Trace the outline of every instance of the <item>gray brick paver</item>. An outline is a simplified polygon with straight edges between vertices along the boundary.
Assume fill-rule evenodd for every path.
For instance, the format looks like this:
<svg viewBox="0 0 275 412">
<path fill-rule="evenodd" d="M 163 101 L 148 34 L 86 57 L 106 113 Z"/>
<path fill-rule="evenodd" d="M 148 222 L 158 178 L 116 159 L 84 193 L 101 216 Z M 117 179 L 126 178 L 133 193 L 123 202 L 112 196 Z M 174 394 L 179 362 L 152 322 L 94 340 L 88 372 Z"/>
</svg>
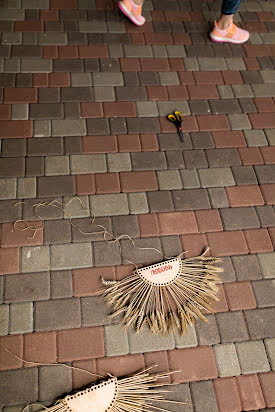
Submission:
<svg viewBox="0 0 275 412">
<path fill-rule="evenodd" d="M 90 196 L 91 211 L 92 210 L 96 216 L 100 216 L 121 215 L 127 215 L 129 212 L 128 206 L 127 195 L 125 194 L 107 194 L 105 195 L 95 195 Z"/>
<path fill-rule="evenodd" d="M 207 320 L 207 322 L 200 320 L 197 321 L 195 326 L 198 339 L 198 344 L 201 345 L 212 345 L 220 343 L 220 337 L 218 328 L 215 316 L 211 314 L 206 316 Z"/>
<path fill-rule="evenodd" d="M 147 198 L 145 193 L 130 193 L 129 192 L 128 197 L 129 210 L 131 214 L 137 214 L 148 213 L 149 209 L 148 208 L 148 203 Z"/>
<path fill-rule="evenodd" d="M 4 278 L 2 275 L 0 278 L 0 304 L 4 303 L 3 302 L 4 288 Z"/>
<path fill-rule="evenodd" d="M 103 33 L 107 32 L 107 30 L 106 23 L 102 21 L 97 21 L 99 22 L 94 21 L 90 22 L 86 21 L 79 21 L 79 30 L 80 32 L 89 33 Z"/>
<path fill-rule="evenodd" d="M 130 45 L 129 45 L 125 45 L 124 48 L 125 57 L 131 58 L 133 57 L 137 57 L 144 58 L 153 57 L 152 49 L 151 46 Z"/>
<path fill-rule="evenodd" d="M 51 274 L 51 298 L 55 299 L 62 298 L 67 298 L 72 297 L 73 292 L 72 289 L 72 276 L 71 271 L 52 271 Z"/>
<path fill-rule="evenodd" d="M 254 340 L 266 338 L 274 338 L 275 336 L 274 324 L 275 318 L 275 308 L 259 308 L 261 309 L 256 309 L 248 311 L 244 311 L 244 313 L 249 333 L 250 339 Z"/>
<path fill-rule="evenodd" d="M 274 96 L 275 90 L 275 84 L 269 84 L 263 83 L 265 84 L 252 84 L 251 87 L 254 93 L 255 97 L 270 97 Z"/>
<path fill-rule="evenodd" d="M 67 156 L 50 156 L 45 158 L 45 175 L 49 176 L 60 175 L 68 175 L 69 173 L 69 157 Z"/>
<path fill-rule="evenodd" d="M 180 189 L 182 188 L 182 184 L 180 176 L 179 171 L 175 170 L 168 170 L 166 171 L 159 171 L 157 172 L 157 176 L 159 188 L 161 190 L 167 190 Z"/>
<path fill-rule="evenodd" d="M 66 33 L 54 32 L 46 32 L 42 33 L 39 33 L 38 38 L 38 44 L 43 45 L 66 45 L 67 43 L 67 37 Z"/>
<path fill-rule="evenodd" d="M 173 401 L 180 402 L 180 404 L 181 412 L 194 412 L 192 401 L 189 385 L 188 383 L 182 383 L 175 386 L 173 392 L 170 391 L 171 387 L 172 386 L 164 386 L 163 389 L 167 392 L 165 398 L 168 400 Z M 178 412 L 178 410 L 179 404 L 177 403 L 172 402 L 166 405 L 166 409 L 169 404 L 169 412 Z M 163 408 L 163 403 L 155 403 L 161 408 Z M 214 408 L 213 412 L 216 412 Z"/>
<path fill-rule="evenodd" d="M 132 329 L 128 329 L 127 334 L 128 334 L 128 338 L 130 353 L 148 352 L 161 350 L 174 349 L 175 345 L 173 335 L 163 336 L 154 335 L 149 331 L 148 327 L 144 327 L 141 332 L 137 333 Z"/>
<path fill-rule="evenodd" d="M 237 279 L 240 281 L 253 280 L 261 279 L 262 277 L 261 271 L 257 258 L 257 256 L 253 255 L 245 255 L 241 256 L 233 256 L 232 259 L 233 265 L 236 273 Z"/>
<path fill-rule="evenodd" d="M 30 301 L 26 303 L 15 303 L 10 305 L 10 319 L 9 334 L 20 334 L 29 333 L 33 331 L 33 305 Z"/>
<path fill-rule="evenodd" d="M 121 263 L 121 256 L 120 252 L 119 245 L 116 241 L 116 243 L 96 242 L 93 247 L 94 259 L 95 266 L 107 266 L 120 265 Z"/>
<path fill-rule="evenodd" d="M 89 200 L 88 196 L 78 196 L 77 198 L 72 196 L 73 197 L 64 197 L 63 201 L 64 211 L 64 217 L 68 219 L 73 218 L 84 218 L 90 216 L 89 204 Z"/>
<path fill-rule="evenodd" d="M 275 306 L 275 301 L 274 297 L 275 289 L 275 285 L 274 280 L 270 279 L 262 279 L 264 280 L 254 281 L 252 284 L 255 297 L 257 302 L 257 306 L 260 307 L 270 307 Z"/>
<path fill-rule="evenodd" d="M 25 9 L 35 9 L 40 8 L 45 9 L 49 8 L 49 0 L 22 0 L 22 8 Z"/>
<path fill-rule="evenodd" d="M 86 327 L 91 326 L 107 325 L 112 322 L 111 318 L 108 315 L 109 312 L 105 304 L 104 305 L 101 297 L 82 297 L 81 300 L 81 310 L 82 322 L 82 326 Z"/>
<path fill-rule="evenodd" d="M 200 184 L 197 171 L 189 169 L 190 170 L 180 170 L 180 173 L 182 181 L 183 187 L 184 189 L 199 188 L 200 186 Z"/>
<path fill-rule="evenodd" d="M 35 303 L 34 320 L 34 330 L 37 331 L 55 330 L 71 328 L 76 328 L 81 326 L 80 299 L 76 298 L 69 298 L 67 299 L 59 299 L 37 302 Z"/>
<path fill-rule="evenodd" d="M 61 396 L 72 391 L 72 371 L 68 368 L 60 366 L 41 366 L 39 373 L 39 388 L 40 386 L 39 396 L 42 401 L 52 401 Z"/>
<path fill-rule="evenodd" d="M 8 334 L 9 330 L 9 305 L 0 304 L 0 336 L 4 336 Z"/>
<path fill-rule="evenodd" d="M 275 339 L 265 339 L 264 342 L 268 357 L 269 361 L 271 365 L 271 369 L 274 370 L 275 370 Z"/>
<path fill-rule="evenodd" d="M 53 120 L 52 123 L 52 136 L 71 136 L 82 135 L 86 135 L 86 127 L 85 120 L 83 119 L 67 119 L 63 120 Z"/>
<path fill-rule="evenodd" d="M 24 20 L 25 15 L 24 10 L 20 10 L 4 9 L 5 10 L 1 10 L 1 20 L 20 20 L 18 21 Z"/>
<path fill-rule="evenodd" d="M 104 328 L 104 332 L 105 350 L 106 356 L 116 356 L 125 355 L 129 353 L 129 349 L 127 333 L 125 327 L 121 325 L 106 325 Z"/>
<path fill-rule="evenodd" d="M 20 368 L 22 369 L 2 371 L 0 373 L 0 393 L 1 405 L 9 405 L 27 403 L 32 403 L 38 400 L 38 368 Z"/>
<path fill-rule="evenodd" d="M 38 300 L 44 300 L 49 299 L 50 295 L 50 278 L 48 272 L 44 272 L 40 273 L 27 274 L 18 276 L 13 276 L 11 275 L 6 277 L 5 290 L 5 303 L 16 302 L 26 302 Z"/>
<path fill-rule="evenodd" d="M 83 174 L 96 173 L 94 172 L 100 173 L 105 172 L 107 171 L 105 155 L 103 154 L 83 154 L 85 155 L 79 154 L 81 155 L 74 155 L 70 156 L 70 161 L 71 173 L 74 174 Z"/>
<path fill-rule="evenodd" d="M 218 408 L 214 389 L 212 381 L 199 381 L 197 382 L 192 382 L 190 386 L 192 395 L 192 397 L 195 407 L 196 412 L 203 412 L 206 410 L 208 410 L 212 412 L 218 412 Z"/>
<path fill-rule="evenodd" d="M 238 356 L 242 373 L 243 374 L 257 373 L 262 372 L 266 372 L 270 370 L 270 368 L 263 341 L 255 341 L 253 342 L 246 342 L 236 343 L 236 349 Z"/>
<path fill-rule="evenodd" d="M 207 187 L 232 186 L 236 185 L 231 171 L 230 168 L 212 168 L 210 169 L 199 169 L 198 171 L 202 186 L 203 187 Z"/>
<path fill-rule="evenodd" d="M 251 125 L 248 116 L 245 114 L 229 114 L 228 117 L 229 122 L 231 126 L 232 130 L 240 130 L 251 129 Z"/>
<path fill-rule="evenodd" d="M 228 344 L 214 345 L 213 348 L 218 370 L 219 376 L 222 377 L 236 376 L 241 374 L 241 372 L 235 347 L 235 344 Z"/>
<path fill-rule="evenodd" d="M 230 312 L 220 313 L 216 314 L 216 318 L 221 338 L 221 343 L 229 343 L 234 342 L 245 341 L 249 339 L 248 331 L 247 328 L 244 317 L 242 311 L 238 312 Z"/>
<path fill-rule="evenodd" d="M 16 198 L 16 179 L 14 178 L 7 178 L 3 179 L 0 179 L 0 198 L 1 200 L 12 199 Z"/>
<path fill-rule="evenodd" d="M 253 207 L 236 207 L 234 208 L 225 208 L 220 210 L 222 220 L 225 228 L 227 230 L 245 229 L 256 228 L 261 227 L 255 210 Z"/>
<path fill-rule="evenodd" d="M 111 73 L 105 72 L 107 73 L 94 73 L 92 74 L 92 78 L 94 86 L 105 86 L 103 87 L 109 86 L 113 86 L 111 87 L 118 86 L 123 86 L 124 84 L 122 73 Z"/>
<path fill-rule="evenodd" d="M 40 271 L 38 272 L 46 271 L 50 269 L 50 255 L 48 246 L 35 246 L 31 247 L 23 247 L 21 253 L 21 271 L 24 273 L 29 272 Z"/>
<path fill-rule="evenodd" d="M 166 116 L 168 112 L 173 112 L 174 109 L 178 110 L 183 114 L 181 115 L 186 115 L 186 116 L 190 114 L 190 110 L 187 102 L 181 100 L 175 101 L 171 100 L 173 101 L 161 101 L 157 102 L 158 107 L 160 116 Z"/>
<path fill-rule="evenodd" d="M 93 265 L 93 258 L 91 244 L 89 243 L 77 243 L 79 244 L 50 245 L 51 257 L 51 269 L 56 270 L 68 269 L 75 268 L 88 267 Z"/>
<path fill-rule="evenodd" d="M 29 105 L 24 103 L 22 104 L 13 104 L 12 107 L 12 120 L 24 120 L 28 119 Z"/>
<path fill-rule="evenodd" d="M 275 276 L 275 253 L 273 252 L 269 253 L 262 253 L 257 255 L 258 259 L 261 269 L 263 277 L 264 278 L 274 278 Z"/>
<path fill-rule="evenodd" d="M 159 115 L 158 107 L 157 106 L 156 102 L 137 102 L 136 104 L 138 117 L 139 116 L 142 117 L 155 117 Z"/>
<path fill-rule="evenodd" d="M 48 59 L 42 59 L 36 58 L 28 59 L 22 58 L 21 61 L 21 72 L 24 73 L 34 73 L 47 72 L 51 72 L 52 70 L 52 60 Z M 14 62 L 16 62 L 16 59 L 14 59 Z"/>
<path fill-rule="evenodd" d="M 179 333 L 175 332 L 174 333 L 175 347 L 177 348 L 181 348 L 196 347 L 198 344 L 195 327 L 194 326 L 192 327 L 188 327 L 188 328 L 185 335 L 181 336 Z"/>
<path fill-rule="evenodd" d="M 25 198 L 35 198 L 36 196 L 36 179 L 32 177 L 25 177 L 23 178 L 19 178 L 17 181 L 17 197 L 20 198 L 24 199 Z"/>
</svg>

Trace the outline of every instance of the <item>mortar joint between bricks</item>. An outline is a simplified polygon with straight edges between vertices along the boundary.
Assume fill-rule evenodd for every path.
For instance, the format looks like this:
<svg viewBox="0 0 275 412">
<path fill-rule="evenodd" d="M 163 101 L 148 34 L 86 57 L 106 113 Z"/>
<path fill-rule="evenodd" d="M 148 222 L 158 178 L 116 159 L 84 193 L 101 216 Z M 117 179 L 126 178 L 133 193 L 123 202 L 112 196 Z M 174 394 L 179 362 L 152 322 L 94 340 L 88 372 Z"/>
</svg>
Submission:
<svg viewBox="0 0 275 412">
<path fill-rule="evenodd" d="M 263 338 L 262 340 L 265 351 L 266 357 L 267 358 L 270 370 L 271 371 L 273 370 L 272 365 L 271 358 L 268 353 L 267 346 L 265 342 L 266 338 Z"/>
</svg>

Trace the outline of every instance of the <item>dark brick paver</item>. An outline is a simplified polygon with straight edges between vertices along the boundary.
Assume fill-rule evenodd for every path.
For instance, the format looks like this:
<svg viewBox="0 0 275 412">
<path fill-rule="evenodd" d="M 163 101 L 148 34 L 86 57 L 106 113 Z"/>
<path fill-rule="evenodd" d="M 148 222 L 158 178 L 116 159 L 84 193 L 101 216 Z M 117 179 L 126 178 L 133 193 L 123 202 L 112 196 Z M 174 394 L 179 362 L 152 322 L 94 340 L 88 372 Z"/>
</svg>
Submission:
<svg viewBox="0 0 275 412">
<path fill-rule="evenodd" d="M 176 412 L 274 411 L 275 323 L 274 293 L 275 247 L 275 5 L 273 0 L 244 0 L 235 19 L 252 34 L 246 45 L 212 44 L 208 38 L 211 22 L 218 16 L 220 4 L 214 0 L 145 0 L 145 25 L 139 28 L 126 21 L 112 0 L 0 0 L 0 342 L 19 358 L 14 357 L 0 347 L 0 412 L 20 412 L 26 404 L 39 401 L 52 403 L 57 397 L 93 382 L 93 377 L 69 368 L 24 363 L 20 358 L 44 364 L 62 362 L 103 375 L 110 373 L 123 376 L 157 364 L 157 371 L 180 370 L 164 383 L 176 382 L 167 398 L 184 402 L 166 406 Z M 100 227 L 92 227 L 90 218 L 95 215 L 97 225 L 103 225 L 108 231 L 107 239 L 125 234 L 134 238 L 137 246 L 157 248 L 166 257 L 186 251 L 186 257 L 197 255 L 207 246 L 223 260 L 224 272 L 214 313 L 206 315 L 208 323 L 200 321 L 183 337 L 173 334 L 167 337 L 155 337 L 146 329 L 139 335 L 120 326 L 119 319 L 110 319 L 99 295 L 101 287 L 100 277 L 119 280 L 130 274 L 135 267 L 128 261 L 143 265 L 161 260 L 162 256 L 155 251 L 134 248 L 130 240 L 125 238 L 107 245 Z M 173 124 L 167 121 L 166 115 L 176 108 L 183 113 L 184 143 L 180 142 Z M 35 205 L 56 200 L 66 208 Z"/>
</svg>

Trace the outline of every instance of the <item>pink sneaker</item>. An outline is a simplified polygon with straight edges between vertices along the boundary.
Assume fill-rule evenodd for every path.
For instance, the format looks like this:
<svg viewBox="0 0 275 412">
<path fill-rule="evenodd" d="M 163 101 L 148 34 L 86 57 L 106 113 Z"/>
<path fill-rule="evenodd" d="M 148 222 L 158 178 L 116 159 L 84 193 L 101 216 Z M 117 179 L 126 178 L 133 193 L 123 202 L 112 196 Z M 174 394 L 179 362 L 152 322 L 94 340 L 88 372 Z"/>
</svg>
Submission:
<svg viewBox="0 0 275 412">
<path fill-rule="evenodd" d="M 145 18 L 141 15 L 142 9 L 142 5 L 138 6 L 132 1 L 134 0 L 123 0 L 118 2 L 118 6 L 123 13 L 136 25 L 139 26 L 143 25 L 145 22 Z"/>
<path fill-rule="evenodd" d="M 228 28 L 224 30 L 221 30 L 218 26 L 217 22 L 215 22 L 214 30 L 210 33 L 210 37 L 212 41 L 217 42 L 227 42 L 231 43 L 240 44 L 246 42 L 249 38 L 249 32 L 240 28 L 239 28 L 232 22 Z"/>
</svg>

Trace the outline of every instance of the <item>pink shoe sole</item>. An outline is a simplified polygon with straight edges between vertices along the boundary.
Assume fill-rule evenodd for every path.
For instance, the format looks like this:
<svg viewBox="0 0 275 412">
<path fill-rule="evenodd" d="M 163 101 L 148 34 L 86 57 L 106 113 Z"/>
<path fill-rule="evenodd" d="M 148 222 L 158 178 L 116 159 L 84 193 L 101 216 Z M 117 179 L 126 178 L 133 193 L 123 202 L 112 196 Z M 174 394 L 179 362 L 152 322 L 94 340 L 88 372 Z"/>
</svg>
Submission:
<svg viewBox="0 0 275 412">
<path fill-rule="evenodd" d="M 142 23 L 138 22 L 138 20 L 136 20 L 132 13 L 127 10 L 121 3 L 122 2 L 118 2 L 118 6 L 125 16 L 129 18 L 132 22 L 133 23 L 138 26 L 140 26 L 144 24 L 144 22 Z"/>
<path fill-rule="evenodd" d="M 229 38 L 225 38 L 216 36 L 211 33 L 210 34 L 210 38 L 213 42 L 220 43 L 225 43 L 240 44 L 244 43 L 249 39 L 249 35 L 247 39 L 243 40 L 234 40 Z"/>
</svg>

